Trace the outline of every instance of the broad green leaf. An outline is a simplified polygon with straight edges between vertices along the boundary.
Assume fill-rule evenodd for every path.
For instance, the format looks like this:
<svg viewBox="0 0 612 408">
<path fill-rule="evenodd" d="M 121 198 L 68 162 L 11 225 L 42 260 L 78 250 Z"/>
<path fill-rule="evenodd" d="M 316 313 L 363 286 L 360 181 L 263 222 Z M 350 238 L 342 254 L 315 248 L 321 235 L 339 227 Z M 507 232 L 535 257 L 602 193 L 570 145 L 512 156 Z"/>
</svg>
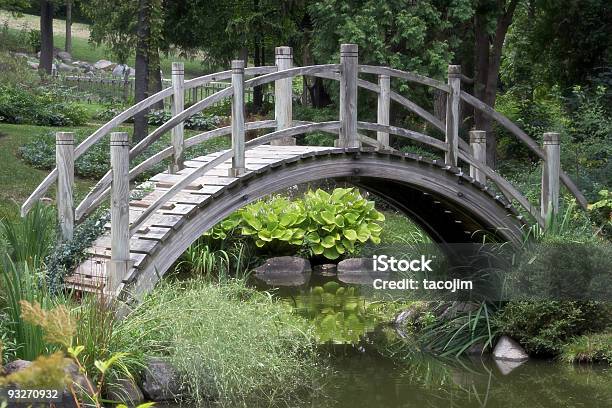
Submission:
<svg viewBox="0 0 612 408">
<path fill-rule="evenodd" d="M 347 229 L 343 231 L 344 235 L 348 240 L 355 241 L 357 238 L 357 234 L 355 230 L 351 229 Z"/>
</svg>

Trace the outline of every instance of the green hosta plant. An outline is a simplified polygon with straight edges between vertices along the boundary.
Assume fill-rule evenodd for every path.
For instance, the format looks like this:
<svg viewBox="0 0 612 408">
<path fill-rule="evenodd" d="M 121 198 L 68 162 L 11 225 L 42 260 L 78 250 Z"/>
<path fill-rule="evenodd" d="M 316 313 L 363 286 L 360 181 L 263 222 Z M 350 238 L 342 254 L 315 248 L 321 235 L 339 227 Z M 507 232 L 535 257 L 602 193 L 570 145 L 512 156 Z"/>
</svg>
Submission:
<svg viewBox="0 0 612 408">
<path fill-rule="evenodd" d="M 370 241 L 379 244 L 382 228 L 378 223 L 384 221 L 384 215 L 376 210 L 373 202 L 365 199 L 354 188 L 337 188 L 331 194 L 322 190 L 308 191 L 303 198 L 291 201 L 283 197 L 275 197 L 267 201 L 260 201 L 245 207 L 223 221 L 207 234 L 216 239 L 225 239 L 230 235 L 236 233 L 253 238 L 257 247 L 277 251 L 287 248 L 300 247 L 310 255 L 321 255 L 329 259 L 336 259 L 345 254 L 355 253 L 357 245 Z"/>
</svg>

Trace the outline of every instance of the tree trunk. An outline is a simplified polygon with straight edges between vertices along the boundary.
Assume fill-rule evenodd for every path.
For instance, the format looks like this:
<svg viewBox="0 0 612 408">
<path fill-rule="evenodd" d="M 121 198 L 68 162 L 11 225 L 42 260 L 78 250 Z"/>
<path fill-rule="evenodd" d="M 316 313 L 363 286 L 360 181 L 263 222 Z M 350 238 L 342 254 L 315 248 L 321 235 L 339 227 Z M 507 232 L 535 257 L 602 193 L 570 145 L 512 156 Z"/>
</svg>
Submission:
<svg viewBox="0 0 612 408">
<path fill-rule="evenodd" d="M 257 86 L 253 88 L 253 108 L 255 114 L 261 112 L 263 105 L 263 86 Z M 262 47 L 258 37 L 255 42 L 254 53 L 254 66 L 258 67 L 262 65 L 261 59 L 262 51 Z"/>
<path fill-rule="evenodd" d="M 41 11 L 40 20 L 41 44 L 39 71 L 50 74 L 52 73 L 53 55 L 53 3 L 49 0 L 40 0 Z"/>
<path fill-rule="evenodd" d="M 149 70 L 148 95 L 152 95 L 162 90 L 163 86 L 161 69 L 160 64 L 159 50 L 156 48 L 149 50 Z M 164 109 L 164 103 L 165 102 L 161 101 L 153 106 L 156 109 Z"/>
<path fill-rule="evenodd" d="M 138 11 L 137 41 L 135 63 L 135 102 L 137 103 L 143 100 L 147 97 L 149 66 L 149 52 L 150 30 L 150 13 L 148 0 L 139 0 Z M 147 110 L 139 113 L 134 116 L 134 128 L 133 141 L 138 142 L 144 138 L 148 133 L 147 116 Z"/>
<path fill-rule="evenodd" d="M 67 0 L 65 5 L 66 7 L 65 33 L 65 51 L 71 54 L 72 44 L 71 34 L 72 16 L 72 0 Z"/>
<path fill-rule="evenodd" d="M 494 107 L 496 99 L 498 80 L 503 46 L 508 29 L 512 21 L 518 0 L 511 0 L 506 8 L 502 10 L 497 18 L 494 35 L 490 37 L 487 31 L 487 25 L 486 16 L 477 11 L 474 18 L 475 40 L 475 64 L 474 87 L 474 96 L 481 100 L 490 106 Z M 497 152 L 497 140 L 492 128 L 492 119 L 475 109 L 474 120 L 476 129 L 487 131 L 487 164 L 492 168 L 496 168 Z"/>
</svg>

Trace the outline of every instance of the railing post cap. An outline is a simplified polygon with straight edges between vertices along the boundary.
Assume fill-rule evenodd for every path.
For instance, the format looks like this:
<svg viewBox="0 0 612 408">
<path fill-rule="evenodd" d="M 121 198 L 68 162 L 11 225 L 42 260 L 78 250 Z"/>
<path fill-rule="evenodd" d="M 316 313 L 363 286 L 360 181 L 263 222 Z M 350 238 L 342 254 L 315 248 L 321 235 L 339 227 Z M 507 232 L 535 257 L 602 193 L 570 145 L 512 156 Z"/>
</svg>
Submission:
<svg viewBox="0 0 612 408">
<path fill-rule="evenodd" d="M 277 59 L 288 58 L 292 58 L 292 47 L 286 46 L 277 46 L 279 47 L 275 47 L 275 55 Z"/>
<path fill-rule="evenodd" d="M 560 144 L 560 134 L 555 132 L 545 132 L 543 136 L 543 140 L 544 144 Z"/>
<path fill-rule="evenodd" d="M 245 65 L 244 61 L 242 60 L 232 60 L 231 63 L 231 67 L 234 72 L 240 72 L 244 71 Z"/>
<path fill-rule="evenodd" d="M 56 144 L 74 144 L 74 132 L 56 132 L 55 137 L 56 135 Z"/>
<path fill-rule="evenodd" d="M 178 70 L 181 73 L 184 73 L 184 63 L 182 62 L 172 62 L 172 72 L 175 73 L 179 73 Z"/>
<path fill-rule="evenodd" d="M 469 133 L 469 137 L 470 143 L 486 143 L 486 131 L 480 130 L 470 130 Z"/>
<path fill-rule="evenodd" d="M 340 52 L 341 56 L 348 57 L 357 57 L 358 55 L 358 45 L 356 44 L 341 44 L 341 48 Z"/>
<path fill-rule="evenodd" d="M 461 65 L 448 65 L 448 75 L 451 76 L 457 76 L 461 75 Z"/>
<path fill-rule="evenodd" d="M 128 142 L 128 133 L 126 132 L 112 132 L 110 135 L 110 139 L 111 145 L 122 145 Z"/>
</svg>

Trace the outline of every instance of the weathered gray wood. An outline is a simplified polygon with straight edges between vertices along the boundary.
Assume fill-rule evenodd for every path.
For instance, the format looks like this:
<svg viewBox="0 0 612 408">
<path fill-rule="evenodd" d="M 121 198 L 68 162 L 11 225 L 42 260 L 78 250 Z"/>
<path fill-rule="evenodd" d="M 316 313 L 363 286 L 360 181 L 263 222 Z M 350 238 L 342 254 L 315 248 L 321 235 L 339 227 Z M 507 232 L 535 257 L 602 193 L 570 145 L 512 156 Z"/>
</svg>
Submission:
<svg viewBox="0 0 612 408">
<path fill-rule="evenodd" d="M 245 143 L 244 112 L 245 108 L 244 99 L 244 61 L 240 60 L 232 60 L 232 86 L 234 90 L 232 102 L 232 115 L 231 119 L 232 137 L 232 149 L 233 153 L 232 160 L 232 167 L 229 171 L 229 176 L 237 177 L 245 172 Z"/>
<path fill-rule="evenodd" d="M 108 277 L 108 287 L 113 288 L 122 282 L 130 267 L 129 224 L 129 147 L 128 134 L 124 132 L 115 132 L 111 134 L 110 144 L 111 154 L 111 166 L 113 178 L 111 193 L 111 259 L 107 267 L 109 272 Z"/>
<path fill-rule="evenodd" d="M 448 83 L 450 90 L 447 97 L 446 118 L 446 123 L 445 140 L 448 145 L 448 149 L 445 155 L 445 162 L 453 166 L 457 165 L 459 138 L 459 123 L 460 121 L 459 112 L 461 77 L 461 67 L 458 65 L 448 65 Z"/>
<path fill-rule="evenodd" d="M 381 91 L 378 93 L 377 114 L 377 123 L 384 125 L 389 125 L 390 105 L 390 77 L 387 75 L 378 75 L 378 83 Z M 389 134 L 385 132 L 377 132 L 377 140 L 384 146 L 390 146 Z"/>
<path fill-rule="evenodd" d="M 277 125 L 276 130 L 282 130 L 292 126 L 292 78 L 279 79 L 275 81 L 275 117 Z M 291 47 L 284 46 L 275 48 L 275 60 L 278 71 L 282 71 L 292 68 L 292 60 L 293 56 Z M 295 145 L 296 141 L 294 137 L 272 141 L 271 145 Z"/>
<path fill-rule="evenodd" d="M 317 65 L 302 67 L 296 67 L 280 72 L 275 72 L 259 76 L 245 81 L 245 88 L 250 88 L 272 82 L 280 79 L 289 78 L 296 76 L 314 76 L 320 73 L 329 73 L 338 72 L 340 65 L 338 64 L 326 64 L 322 65 Z"/>
<path fill-rule="evenodd" d="M 56 132 L 56 167 L 58 171 L 57 203 L 58 219 L 61 237 L 62 241 L 69 241 L 73 239 L 74 223 L 73 191 L 74 183 L 74 133 L 70 132 Z"/>
<path fill-rule="evenodd" d="M 550 132 L 543 135 L 543 148 L 546 158 L 543 164 L 541 195 L 541 215 L 545 220 L 550 219 L 549 213 L 553 215 L 558 213 L 559 208 L 560 152 L 560 135 L 557 133 Z"/>
<path fill-rule="evenodd" d="M 473 130 L 469 132 L 470 140 L 470 144 L 473 155 L 476 162 L 483 165 L 486 163 L 486 132 L 479 130 Z M 482 184 L 486 184 L 486 175 L 480 170 L 479 166 L 474 165 L 470 165 L 470 176 Z"/>
<path fill-rule="evenodd" d="M 447 147 L 445 143 L 437 139 L 427 135 L 422 134 L 418 132 L 393 126 L 363 122 L 357 122 L 358 129 L 362 129 L 371 131 L 382 132 L 399 136 L 430 146 L 445 152 Z"/>
<path fill-rule="evenodd" d="M 171 111 L 173 117 L 184 110 L 184 64 L 181 62 L 172 62 L 172 82 L 173 92 L 172 107 Z M 173 150 L 172 161 L 169 166 L 169 172 L 175 173 L 183 168 L 184 154 L 184 122 L 181 122 L 172 129 L 171 138 L 171 142 Z"/>
<path fill-rule="evenodd" d="M 496 121 L 530 148 L 540 159 L 545 160 L 546 158 L 544 151 L 540 148 L 536 142 L 532 139 L 507 117 L 496 111 L 490 106 L 471 95 L 463 91 L 461 93 L 461 99 L 470 105 L 479 110 Z M 563 183 L 576 199 L 582 208 L 586 209 L 588 205 L 588 201 L 570 177 L 562 170 L 560 170 L 560 178 Z"/>
<path fill-rule="evenodd" d="M 338 146 L 351 148 L 360 146 L 357 136 L 357 100 L 358 60 L 358 46 L 355 44 L 342 44 L 340 52 L 341 77 L 340 84 L 340 115 L 341 129 L 338 141 Z"/>
</svg>

